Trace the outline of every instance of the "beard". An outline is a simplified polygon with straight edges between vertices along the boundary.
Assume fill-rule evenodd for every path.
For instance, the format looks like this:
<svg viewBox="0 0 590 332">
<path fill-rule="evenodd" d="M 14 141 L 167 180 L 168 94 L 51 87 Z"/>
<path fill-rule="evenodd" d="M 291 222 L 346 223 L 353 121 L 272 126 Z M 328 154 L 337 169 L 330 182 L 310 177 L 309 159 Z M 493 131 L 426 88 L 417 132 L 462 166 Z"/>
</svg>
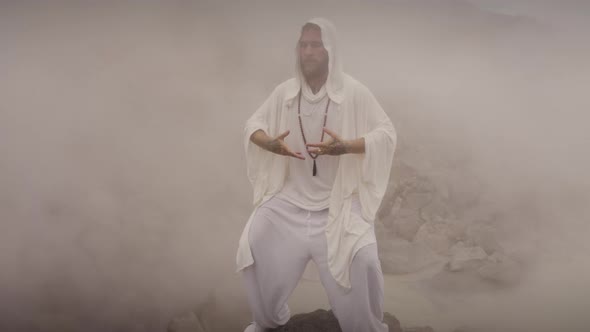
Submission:
<svg viewBox="0 0 590 332">
<path fill-rule="evenodd" d="M 326 62 L 322 62 L 314 60 L 305 60 L 301 62 L 301 70 L 303 74 L 306 78 L 314 78 L 323 75 L 328 72 L 328 64 L 326 60 Z"/>
</svg>

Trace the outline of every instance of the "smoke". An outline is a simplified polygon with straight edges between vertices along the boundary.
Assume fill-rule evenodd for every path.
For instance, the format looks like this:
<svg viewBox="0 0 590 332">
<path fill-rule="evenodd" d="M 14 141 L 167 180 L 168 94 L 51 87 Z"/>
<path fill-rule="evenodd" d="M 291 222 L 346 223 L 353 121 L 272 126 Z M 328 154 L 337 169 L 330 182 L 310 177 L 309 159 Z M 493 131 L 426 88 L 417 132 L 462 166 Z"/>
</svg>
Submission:
<svg viewBox="0 0 590 332">
<path fill-rule="evenodd" d="M 477 177 L 485 204 L 507 216 L 501 220 L 507 245 L 532 249 L 535 264 L 521 288 L 459 303 L 450 320 L 516 329 L 550 330 L 587 327 L 588 320 L 581 312 L 590 297 L 583 281 L 590 278 L 588 209 L 590 178 L 584 174 L 589 167 L 586 88 L 590 76 L 586 64 L 590 51 L 583 39 L 588 31 L 588 6 L 581 2 L 551 2 L 435 1 L 349 1 L 280 3 L 272 1 L 232 2 L 146 2 L 0 3 L 0 72 L 0 326 L 10 330 L 161 331 L 172 316 L 199 306 L 213 288 L 233 274 L 238 238 L 251 210 L 251 195 L 245 172 L 242 136 L 243 123 L 277 84 L 293 75 L 293 49 L 302 21 L 320 15 L 335 21 L 343 47 L 345 70 L 371 88 L 394 122 L 403 145 L 422 151 L 432 170 L 452 167 Z"/>
</svg>

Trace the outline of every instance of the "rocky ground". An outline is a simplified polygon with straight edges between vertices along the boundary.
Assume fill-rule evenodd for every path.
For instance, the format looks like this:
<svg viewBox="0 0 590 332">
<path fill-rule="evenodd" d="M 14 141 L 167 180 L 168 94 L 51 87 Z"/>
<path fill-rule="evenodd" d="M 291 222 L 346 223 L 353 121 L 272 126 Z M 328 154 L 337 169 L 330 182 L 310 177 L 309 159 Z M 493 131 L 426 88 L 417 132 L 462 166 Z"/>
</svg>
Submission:
<svg viewBox="0 0 590 332">
<path fill-rule="evenodd" d="M 270 330 L 276 332 L 340 332 L 341 330 L 337 320 L 331 311 L 321 309 L 312 312 L 294 315 L 287 324 Z M 203 325 L 199 318 L 196 314 L 192 313 L 185 316 L 177 318 L 171 322 L 167 330 L 169 332 L 204 332 L 208 331 Z M 433 332 L 434 330 L 430 327 L 420 327 L 402 328 L 399 321 L 392 315 L 388 313 L 384 313 L 384 321 L 389 327 L 389 332 Z"/>
</svg>

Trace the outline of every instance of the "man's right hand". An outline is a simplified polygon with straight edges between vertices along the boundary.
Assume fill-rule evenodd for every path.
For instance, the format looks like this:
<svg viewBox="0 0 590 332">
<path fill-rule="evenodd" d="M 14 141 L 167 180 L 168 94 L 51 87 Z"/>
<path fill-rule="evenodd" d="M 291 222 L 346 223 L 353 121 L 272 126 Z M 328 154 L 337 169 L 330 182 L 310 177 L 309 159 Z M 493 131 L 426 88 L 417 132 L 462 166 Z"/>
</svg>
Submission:
<svg viewBox="0 0 590 332">
<path fill-rule="evenodd" d="M 301 152 L 293 152 L 287 145 L 284 141 L 284 138 L 289 135 L 290 131 L 288 130 L 274 138 L 269 137 L 263 130 L 258 130 L 254 132 L 250 138 L 251 141 L 262 148 L 268 151 L 272 152 L 276 154 L 294 157 L 302 160 L 306 160 L 305 159 Z"/>
</svg>

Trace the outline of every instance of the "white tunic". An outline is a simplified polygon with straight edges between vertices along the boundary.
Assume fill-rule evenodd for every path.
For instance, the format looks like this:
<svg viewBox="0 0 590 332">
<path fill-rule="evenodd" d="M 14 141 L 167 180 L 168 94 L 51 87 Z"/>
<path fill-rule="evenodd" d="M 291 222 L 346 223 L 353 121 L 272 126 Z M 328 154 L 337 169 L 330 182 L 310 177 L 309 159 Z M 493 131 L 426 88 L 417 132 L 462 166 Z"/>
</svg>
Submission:
<svg viewBox="0 0 590 332">
<path fill-rule="evenodd" d="M 316 158 L 317 175 L 313 176 L 313 160 L 306 150 L 299 123 L 296 100 L 289 109 L 287 124 L 290 131 L 289 135 L 285 138 L 285 142 L 293 151 L 302 153 L 306 159 L 302 160 L 295 158 L 288 158 L 288 170 L 284 185 L 278 194 L 279 198 L 286 200 L 299 207 L 311 211 L 318 211 L 328 208 L 330 196 L 339 163 L 339 156 L 321 155 Z M 305 97 L 301 97 L 301 122 L 307 143 L 319 143 L 322 137 L 322 129 L 324 122 L 324 117 L 329 98 L 325 92 L 325 86 L 317 93 L 324 96 L 313 102 L 308 101 Z M 326 127 L 330 129 L 338 127 L 340 123 L 340 113 L 333 103 L 329 104 Z M 330 139 L 329 134 L 324 134 L 324 143 Z"/>
</svg>

